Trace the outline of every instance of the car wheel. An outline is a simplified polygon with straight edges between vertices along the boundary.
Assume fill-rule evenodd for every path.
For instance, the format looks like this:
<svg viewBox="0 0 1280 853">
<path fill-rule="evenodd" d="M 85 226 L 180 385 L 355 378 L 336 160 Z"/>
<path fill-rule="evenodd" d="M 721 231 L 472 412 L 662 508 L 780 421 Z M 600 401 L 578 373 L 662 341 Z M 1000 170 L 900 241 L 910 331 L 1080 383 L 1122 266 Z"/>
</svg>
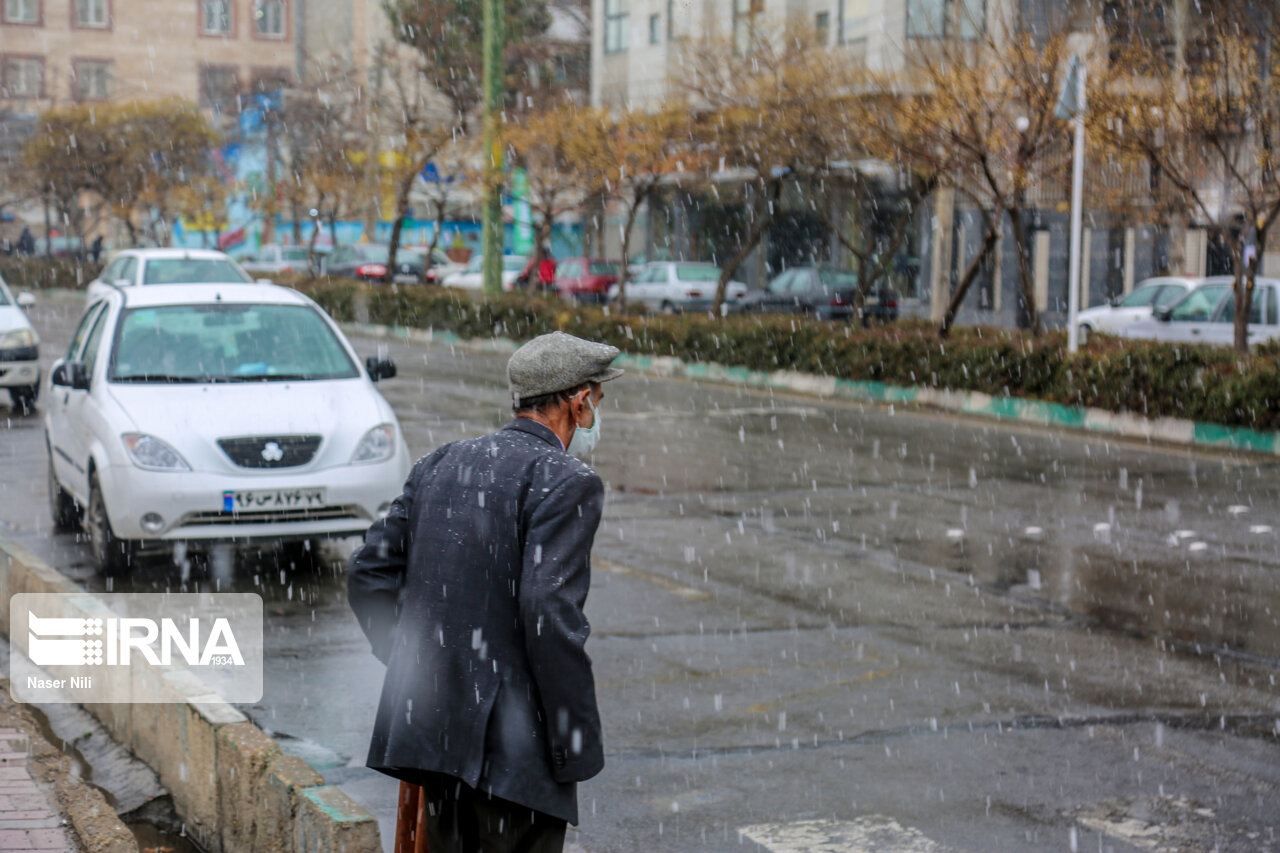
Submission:
<svg viewBox="0 0 1280 853">
<path fill-rule="evenodd" d="M 103 497 L 95 474 L 91 474 L 89 501 L 85 519 L 85 525 L 89 537 L 93 561 L 96 569 L 105 576 L 114 577 L 124 573 L 131 565 L 133 554 L 133 543 L 117 537 L 112 530 Z"/>
<path fill-rule="evenodd" d="M 660 313 L 668 316 L 672 316 L 678 313 L 675 306 L 669 301 L 662 301 L 660 308 Z"/>
<path fill-rule="evenodd" d="M 50 512 L 53 523 L 55 529 L 61 531 L 71 530 L 77 525 L 80 519 L 79 509 L 73 497 L 61 487 L 56 478 L 51 454 L 48 460 L 48 495 Z"/>
<path fill-rule="evenodd" d="M 1079 345 L 1084 345 L 1088 343 L 1093 328 L 1087 324 L 1081 324 L 1078 329 L 1078 341 Z"/>
<path fill-rule="evenodd" d="M 23 415 L 27 415 L 34 411 L 35 405 L 38 395 L 39 387 L 34 385 L 11 388 L 10 393 L 13 408 Z"/>
</svg>

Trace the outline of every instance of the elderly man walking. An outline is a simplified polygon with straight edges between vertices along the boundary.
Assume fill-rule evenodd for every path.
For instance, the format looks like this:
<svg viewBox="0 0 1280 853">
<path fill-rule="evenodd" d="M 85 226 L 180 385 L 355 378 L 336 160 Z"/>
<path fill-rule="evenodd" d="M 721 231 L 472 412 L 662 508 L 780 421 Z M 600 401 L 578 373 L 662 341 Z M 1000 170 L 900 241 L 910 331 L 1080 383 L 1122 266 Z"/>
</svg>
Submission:
<svg viewBox="0 0 1280 853">
<path fill-rule="evenodd" d="M 583 648 L 590 630 L 583 609 L 589 586 L 589 554 L 603 509 L 603 484 L 597 473 L 574 456 L 588 453 L 599 438 L 602 385 L 623 372 L 610 366 L 619 350 L 561 333 L 538 336 L 511 355 L 507 370 L 516 418 L 496 433 L 446 445 L 418 461 L 386 518 L 376 522 L 348 563 L 348 598 L 376 655 L 387 667 L 367 762 L 371 768 L 422 787 L 428 849 L 432 852 L 561 851 L 567 822 L 578 823 L 576 783 L 598 774 L 605 763 L 590 659 Z"/>
</svg>

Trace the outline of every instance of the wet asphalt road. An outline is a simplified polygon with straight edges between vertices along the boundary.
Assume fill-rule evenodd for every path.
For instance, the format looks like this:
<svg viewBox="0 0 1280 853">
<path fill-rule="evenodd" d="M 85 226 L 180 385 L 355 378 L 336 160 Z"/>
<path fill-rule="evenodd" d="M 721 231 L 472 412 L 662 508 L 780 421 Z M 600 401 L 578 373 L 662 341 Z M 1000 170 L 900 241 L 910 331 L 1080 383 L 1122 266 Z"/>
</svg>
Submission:
<svg viewBox="0 0 1280 853">
<path fill-rule="evenodd" d="M 1159 448 L 928 414 L 631 375 L 607 387 L 601 448 L 593 462 L 610 489 L 588 612 L 609 756 L 605 773 L 581 787 L 583 822 L 569 839 L 589 851 L 675 850 L 1280 850 L 1280 532 L 1280 460 Z M 243 555 L 233 567 L 195 564 L 186 575 L 162 561 L 147 562 L 114 589 L 142 591 L 196 586 L 258 591 L 266 598 L 268 658 L 265 699 L 245 711 L 388 821 L 395 787 L 361 767 L 382 674 L 344 604 L 341 544 L 325 550 L 317 567 L 282 568 L 273 552 Z M 415 455 L 506 422 L 502 356 L 391 344 L 401 377 L 383 384 Z M 11 416 L 0 403 L 0 534 L 17 539 L 87 586 L 103 590 L 77 537 L 48 531 L 41 419 Z M 79 305 L 50 300 L 33 311 L 48 362 L 66 345 Z M 362 356 L 386 345 L 357 339 Z"/>
</svg>

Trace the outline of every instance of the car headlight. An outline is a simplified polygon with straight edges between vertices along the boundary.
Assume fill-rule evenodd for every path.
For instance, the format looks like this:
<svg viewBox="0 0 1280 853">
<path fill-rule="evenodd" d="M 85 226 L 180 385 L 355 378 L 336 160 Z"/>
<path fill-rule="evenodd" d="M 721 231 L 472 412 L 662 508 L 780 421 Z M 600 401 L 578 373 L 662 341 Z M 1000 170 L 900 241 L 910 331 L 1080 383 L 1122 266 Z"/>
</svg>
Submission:
<svg viewBox="0 0 1280 853">
<path fill-rule="evenodd" d="M 121 438 L 134 464 L 143 469 L 161 471 L 191 471 L 190 467 L 183 457 L 169 444 L 154 436 L 142 433 L 124 433 Z"/>
<path fill-rule="evenodd" d="M 351 458 L 351 463 L 369 463 L 382 461 L 391 457 L 395 450 L 395 427 L 391 424 L 381 424 L 371 429 L 362 437 Z"/>
<path fill-rule="evenodd" d="M 34 330 L 28 328 L 24 328 L 0 334 L 0 349 L 16 349 L 34 346 L 38 345 L 39 339 Z"/>
</svg>

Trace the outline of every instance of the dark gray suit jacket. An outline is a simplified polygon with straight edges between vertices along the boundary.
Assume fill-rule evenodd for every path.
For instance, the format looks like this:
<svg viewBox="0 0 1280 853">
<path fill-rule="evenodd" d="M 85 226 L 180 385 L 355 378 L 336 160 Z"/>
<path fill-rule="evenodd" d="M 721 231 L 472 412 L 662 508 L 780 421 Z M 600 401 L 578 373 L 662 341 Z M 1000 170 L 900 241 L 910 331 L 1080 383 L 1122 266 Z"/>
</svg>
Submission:
<svg viewBox="0 0 1280 853">
<path fill-rule="evenodd" d="M 603 768 L 603 746 L 590 659 L 583 648 L 590 630 L 583 609 L 589 586 L 589 555 L 603 507 L 603 483 L 590 467 L 566 453 L 553 431 L 529 419 L 517 419 L 495 434 L 446 445 L 418 461 L 386 518 L 374 523 L 348 565 L 348 599 L 378 659 L 388 664 L 367 762 L 372 768 L 412 782 L 417 771 L 443 772 L 503 798 L 577 824 L 576 782 L 594 776 Z"/>
</svg>

